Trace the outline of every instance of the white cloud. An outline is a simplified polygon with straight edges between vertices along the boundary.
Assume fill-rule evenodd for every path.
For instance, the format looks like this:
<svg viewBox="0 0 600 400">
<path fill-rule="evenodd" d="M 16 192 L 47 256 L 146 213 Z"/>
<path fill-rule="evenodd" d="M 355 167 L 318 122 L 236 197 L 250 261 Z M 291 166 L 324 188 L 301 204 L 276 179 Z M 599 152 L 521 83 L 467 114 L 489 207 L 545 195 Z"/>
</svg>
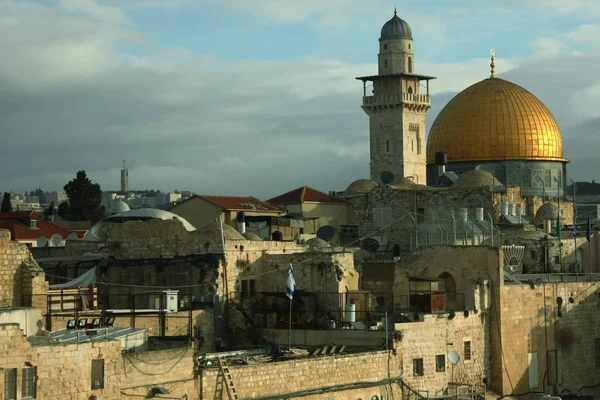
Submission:
<svg viewBox="0 0 600 400">
<path fill-rule="evenodd" d="M 0 149 L 0 159 L 17 168 L 0 170 L 0 178 L 9 189 L 22 190 L 38 186 L 55 189 L 65 184 L 81 168 L 106 189 L 117 188 L 119 163 L 124 157 L 133 165 L 130 174 L 132 188 L 189 189 L 218 194 L 249 194 L 265 198 L 305 184 L 324 190 L 342 189 L 351 181 L 368 175 L 368 119 L 360 108 L 362 86 L 353 77 L 377 72 L 375 56 L 372 64 L 354 65 L 330 59 L 302 59 L 298 61 L 222 61 L 210 55 L 193 53 L 183 48 L 154 48 L 115 15 L 93 9 L 84 17 L 59 9 L 21 2 L 0 5 L 0 51 L 9 63 L 0 64 L 0 131 L 18 140 Z M 555 50 L 560 44 L 540 39 L 538 55 L 516 59 L 497 58 L 497 73 L 526 87 L 549 105 L 569 138 L 569 127 L 596 115 L 593 106 L 600 98 L 595 70 L 599 57 L 589 54 L 566 57 Z M 417 59 L 417 72 L 439 76 L 430 84 L 434 100 L 430 123 L 451 94 L 489 76 L 489 58 L 484 57 L 453 63 L 433 63 Z M 126 40 L 146 45 L 147 55 L 135 56 L 117 53 L 116 46 Z M 311 3 L 315 13 L 328 6 Z M 267 3 L 274 11 L 279 6 Z"/>
</svg>

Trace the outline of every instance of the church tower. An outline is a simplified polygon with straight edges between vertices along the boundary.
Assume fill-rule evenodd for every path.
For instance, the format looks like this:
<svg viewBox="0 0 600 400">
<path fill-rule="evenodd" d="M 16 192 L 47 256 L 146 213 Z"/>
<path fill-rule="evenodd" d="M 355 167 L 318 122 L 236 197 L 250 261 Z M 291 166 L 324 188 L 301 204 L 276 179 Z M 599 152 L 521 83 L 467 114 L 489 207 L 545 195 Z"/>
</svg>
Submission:
<svg viewBox="0 0 600 400">
<path fill-rule="evenodd" d="M 388 184 L 401 183 L 404 177 L 418 184 L 426 184 L 426 132 L 425 128 L 426 114 L 431 105 L 429 93 L 429 81 L 436 77 L 415 74 L 415 60 L 411 28 L 407 22 L 398 17 L 395 9 L 394 16 L 382 26 L 379 42 L 378 75 L 358 77 L 363 83 L 363 109 L 370 118 L 370 168 L 371 180 L 379 183 Z"/>
</svg>

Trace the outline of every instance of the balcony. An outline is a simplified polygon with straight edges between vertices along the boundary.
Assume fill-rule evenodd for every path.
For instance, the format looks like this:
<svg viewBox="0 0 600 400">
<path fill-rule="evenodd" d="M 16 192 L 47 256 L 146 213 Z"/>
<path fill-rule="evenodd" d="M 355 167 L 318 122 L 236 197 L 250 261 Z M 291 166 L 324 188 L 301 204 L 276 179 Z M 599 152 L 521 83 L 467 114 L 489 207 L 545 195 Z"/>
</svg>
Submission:
<svg viewBox="0 0 600 400">
<path fill-rule="evenodd" d="M 409 104 L 424 105 L 431 106 L 430 95 L 425 95 L 409 93 L 395 93 L 393 94 L 384 94 L 371 96 L 367 96 L 363 97 L 363 106 L 381 106 L 401 104 Z"/>
</svg>

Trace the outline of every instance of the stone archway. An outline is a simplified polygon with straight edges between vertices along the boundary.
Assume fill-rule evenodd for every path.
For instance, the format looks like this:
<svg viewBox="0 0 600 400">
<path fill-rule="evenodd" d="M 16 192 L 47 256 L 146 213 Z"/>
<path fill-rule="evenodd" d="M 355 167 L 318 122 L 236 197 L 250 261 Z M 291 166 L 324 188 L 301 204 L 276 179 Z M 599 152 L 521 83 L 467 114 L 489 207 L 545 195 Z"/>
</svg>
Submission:
<svg viewBox="0 0 600 400">
<path fill-rule="evenodd" d="M 437 277 L 445 280 L 445 289 L 446 293 L 456 293 L 456 282 L 452 275 L 448 272 L 444 272 Z"/>
</svg>

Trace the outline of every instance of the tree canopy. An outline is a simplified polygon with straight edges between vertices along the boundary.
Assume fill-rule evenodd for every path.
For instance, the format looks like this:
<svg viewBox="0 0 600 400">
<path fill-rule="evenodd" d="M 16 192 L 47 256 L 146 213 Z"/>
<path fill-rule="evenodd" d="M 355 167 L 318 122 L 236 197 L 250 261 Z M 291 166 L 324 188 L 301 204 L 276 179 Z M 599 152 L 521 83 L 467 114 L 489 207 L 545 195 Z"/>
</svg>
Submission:
<svg viewBox="0 0 600 400">
<path fill-rule="evenodd" d="M 3 198 L 0 212 L 4 213 L 5 212 L 12 212 L 11 196 L 10 193 L 6 192 L 5 191 Z"/>
<path fill-rule="evenodd" d="M 59 205 L 58 210 L 58 215 L 67 220 L 72 221 L 91 221 L 94 223 L 102 219 L 104 215 L 104 206 L 101 205 L 102 199 L 102 192 L 99 184 L 92 182 L 87 176 L 84 170 L 77 171 L 75 178 L 67 183 L 64 187 L 65 192 L 69 200 Z"/>
</svg>

